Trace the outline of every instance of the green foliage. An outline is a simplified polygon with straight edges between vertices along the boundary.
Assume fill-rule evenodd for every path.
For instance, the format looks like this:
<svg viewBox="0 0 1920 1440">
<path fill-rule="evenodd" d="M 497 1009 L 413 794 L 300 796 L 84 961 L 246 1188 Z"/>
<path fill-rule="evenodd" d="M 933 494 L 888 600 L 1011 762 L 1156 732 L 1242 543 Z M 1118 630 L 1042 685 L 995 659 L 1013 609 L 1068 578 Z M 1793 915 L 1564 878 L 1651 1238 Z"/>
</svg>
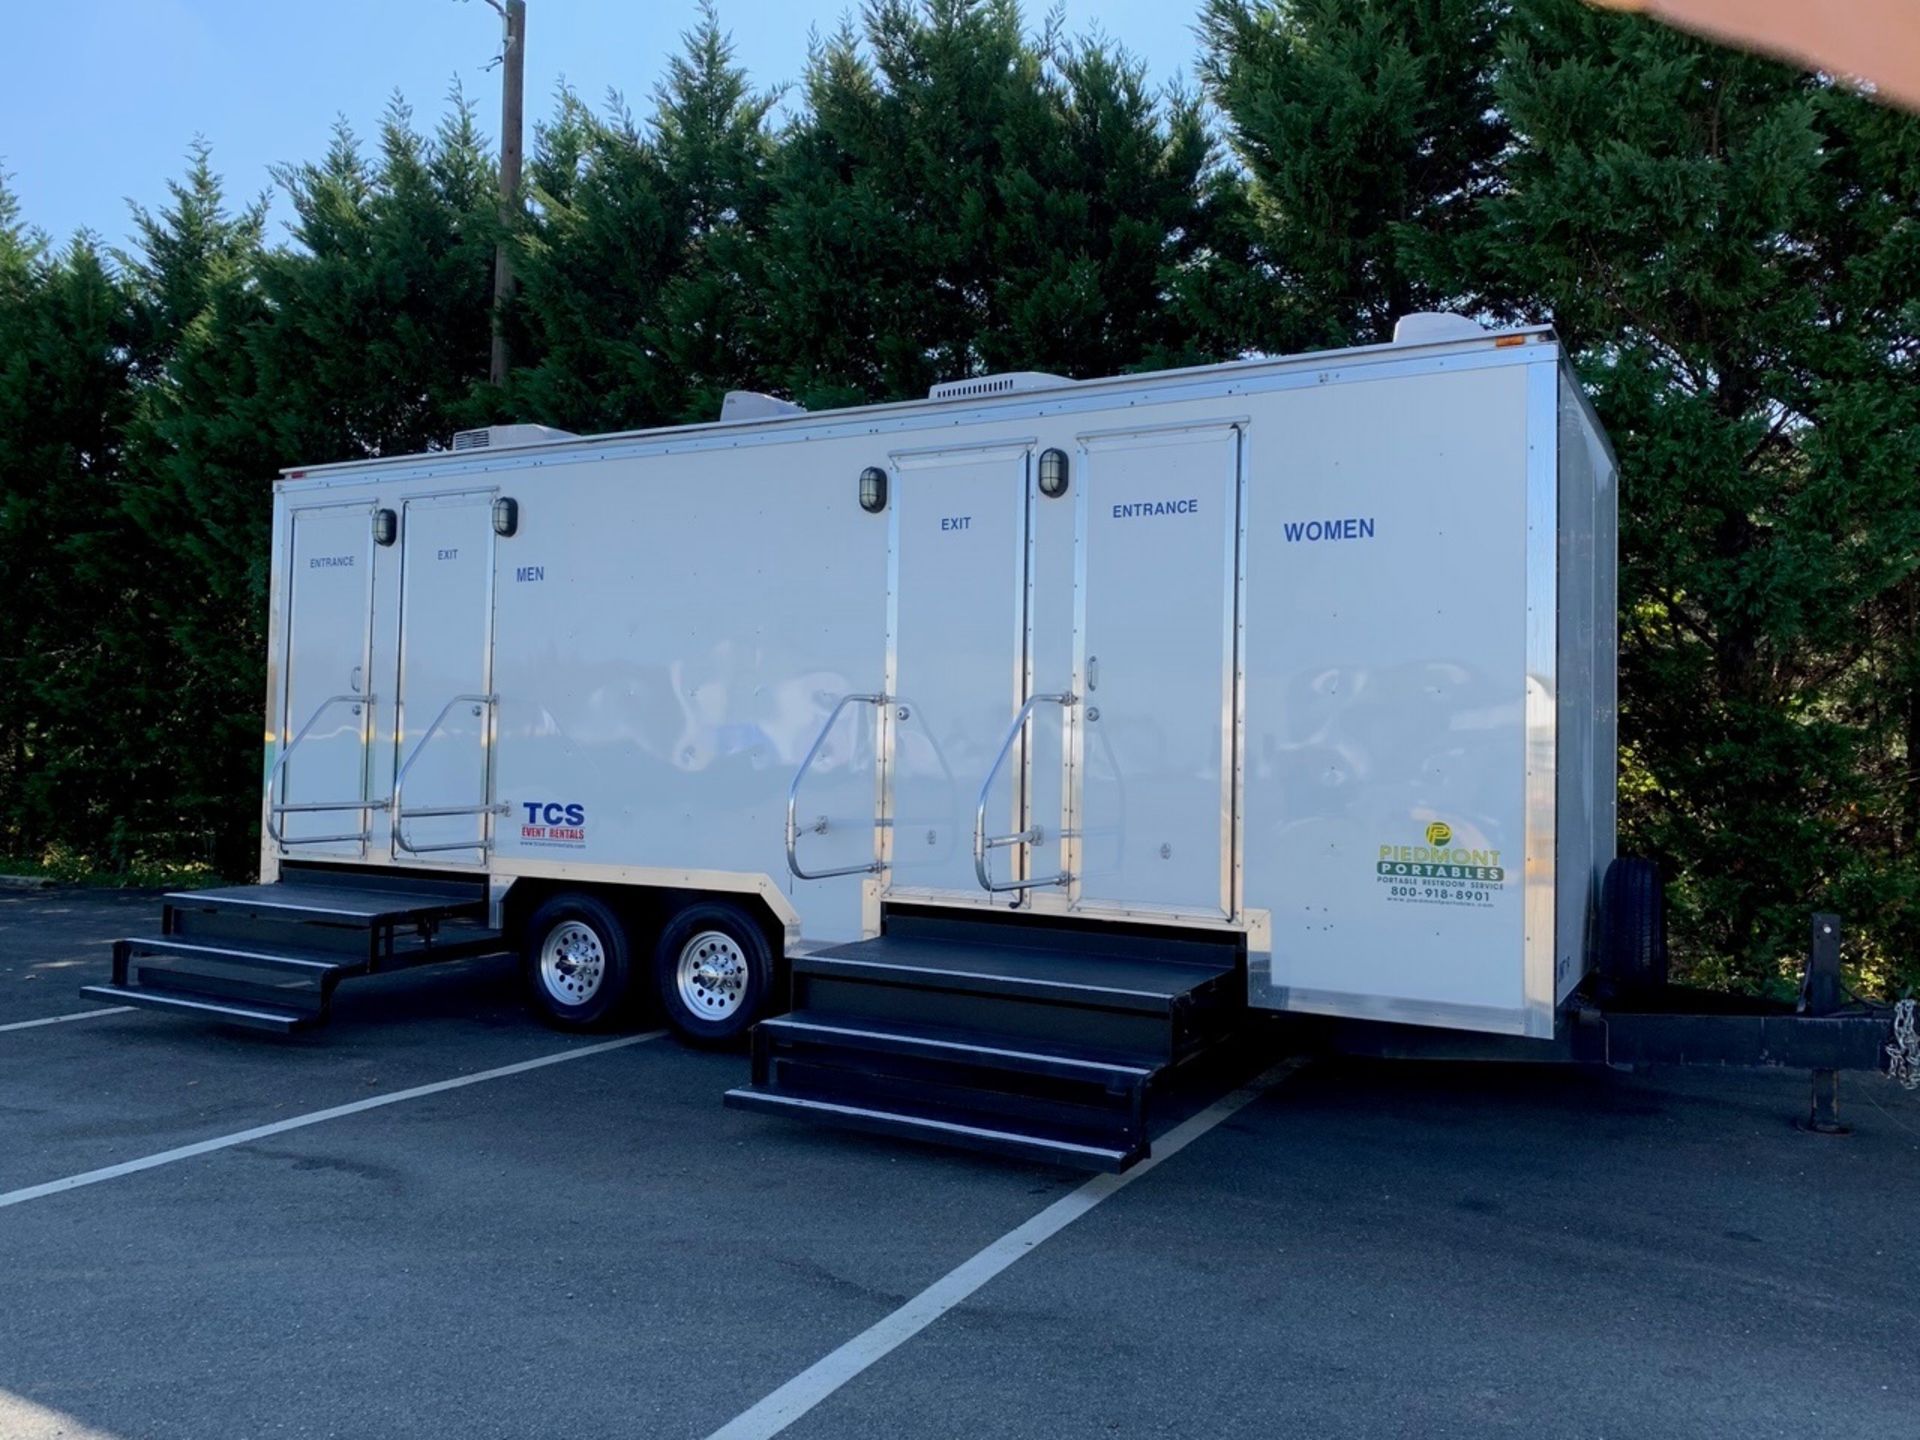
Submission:
<svg viewBox="0 0 1920 1440">
<path fill-rule="evenodd" d="M 101 708 L 121 658 L 99 612 L 120 603 L 139 574 L 120 560 L 134 527 L 120 504 L 125 433 L 134 412 L 128 296 L 92 237 L 81 234 L 56 255 L 12 224 L 10 199 L 0 207 L 0 500 L 0 591 L 7 606 L 0 650 L 0 821 L 8 850 L 63 833 L 103 835 L 117 824 L 113 794 L 101 779 L 114 774 L 128 745 L 124 723 Z"/>
<path fill-rule="evenodd" d="M 1920 885 L 1912 842 L 1920 814 L 1910 760 L 1920 538 L 1920 390 L 1915 387 L 1915 188 L 1920 126 L 1807 75 L 1629 20 L 1539 0 L 1516 7 L 1496 91 L 1518 141 L 1502 168 L 1502 193 L 1483 207 L 1482 263 L 1559 324 L 1622 455 L 1622 737 L 1646 781 L 1624 810 L 1627 842 L 1669 860 L 1687 957 L 1697 972 L 1745 986 L 1776 986 L 1795 973 L 1810 904 L 1829 904 L 1851 915 L 1867 961 L 1920 954 Z"/>
<path fill-rule="evenodd" d="M 513 377 L 502 410 L 582 433 L 715 416 L 725 390 L 760 383 L 752 343 L 756 282 L 747 271 L 771 201 L 767 173 L 775 147 L 766 122 L 776 95 L 752 93 L 716 17 L 709 9 L 657 93 L 654 119 L 642 130 L 616 98 L 604 120 L 564 92 L 554 122 L 540 128 L 530 170 L 532 207 L 515 252 L 520 291 L 514 322 L 515 352 L 530 360 Z"/>
<path fill-rule="evenodd" d="M 500 229 L 495 174 L 470 106 L 459 92 L 431 140 L 414 130 L 409 108 L 396 96 L 382 122 L 376 155 L 370 160 L 343 122 L 324 162 L 280 168 L 276 176 L 295 212 L 294 247 L 265 253 L 258 278 L 268 317 L 256 346 L 262 391 L 291 402 L 270 433 L 275 452 L 261 476 L 296 457 L 344 458 L 423 451 L 446 443 L 453 415 L 461 413 L 488 365 L 494 245 Z"/>
<path fill-rule="evenodd" d="M 33 876 L 45 883 L 79 886 L 161 888 L 171 889 L 204 887 L 217 882 L 221 873 L 206 861 L 185 861 L 168 852 L 154 858 L 143 853 L 114 857 L 86 854 L 56 843 L 37 854 L 25 858 L 0 855 L 0 876 Z"/>
<path fill-rule="evenodd" d="M 31 230 L 0 187 L 0 851 L 122 872 L 170 855 L 242 873 L 256 845 L 271 478 L 279 466 L 431 449 L 463 423 L 528 418 L 587 432 L 712 418 L 726 388 L 773 388 L 815 405 L 918 394 L 935 381 L 1013 367 L 1083 374 L 1386 339 L 1398 314 L 1431 307 L 1554 322 L 1575 356 L 1622 461 L 1622 840 L 1671 867 L 1681 957 L 1693 975 L 1755 989 L 1783 984 L 1814 903 L 1848 914 L 1860 980 L 1884 991 L 1920 982 L 1920 122 L 1811 77 L 1570 0 L 1198 0 L 1205 96 L 1151 90 L 1144 65 L 1103 41 L 1026 30 L 1015 0 L 875 0 L 812 48 L 793 94 L 753 90 L 714 11 L 704 11 L 637 121 L 616 96 L 598 114 L 564 91 L 537 134 L 520 203 L 501 209 L 487 143 L 459 94 L 429 135 L 396 99 L 368 150 L 342 125 L 325 157 L 276 172 L 294 223 L 284 243 L 267 239 L 264 201 L 230 209 L 203 146 L 122 255 L 83 235 L 58 248 Z M 505 240 L 520 287 L 504 321 L 516 364 L 504 387 L 486 384 L 494 251 Z"/>
<path fill-rule="evenodd" d="M 1497 187 L 1508 125 L 1493 100 L 1494 58 L 1506 5 L 1499 0 L 1306 0 L 1282 5 L 1255 0 L 1204 0 L 1200 21 L 1208 49 L 1203 72 L 1223 113 L 1250 184 L 1253 258 L 1270 276 L 1248 317 L 1252 343 L 1273 352 L 1386 341 L 1398 315 L 1475 303 L 1483 290 L 1460 275 L 1453 248 L 1481 224 L 1480 202 Z"/>
<path fill-rule="evenodd" d="M 1012 0 L 881 0 L 867 8 L 863 33 L 847 25 L 813 48 L 806 71 L 804 112 L 783 138 L 775 174 L 777 197 L 762 250 L 764 349 L 772 376 L 804 402 L 814 405 L 924 393 L 930 383 L 996 369 L 1033 368 L 1075 375 L 1107 373 L 1207 351 L 1215 338 L 1184 322 L 1181 302 L 1194 283 L 1189 271 L 1204 264 L 1217 205 L 1208 185 L 1214 152 L 1195 100 L 1178 94 L 1152 98 L 1141 64 L 1097 41 L 1028 40 Z"/>
</svg>

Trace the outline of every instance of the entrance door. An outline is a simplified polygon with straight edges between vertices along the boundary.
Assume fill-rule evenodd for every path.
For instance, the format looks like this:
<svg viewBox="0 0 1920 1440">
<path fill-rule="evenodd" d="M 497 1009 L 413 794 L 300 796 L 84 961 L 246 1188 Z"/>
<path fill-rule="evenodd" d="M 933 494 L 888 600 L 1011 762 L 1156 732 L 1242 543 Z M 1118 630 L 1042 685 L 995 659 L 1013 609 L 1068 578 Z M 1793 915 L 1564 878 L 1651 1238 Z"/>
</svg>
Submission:
<svg viewBox="0 0 1920 1440">
<path fill-rule="evenodd" d="M 278 806 L 335 808 L 288 809 L 271 818 L 281 837 L 283 855 L 364 855 L 368 812 L 357 806 L 367 798 L 368 762 L 374 695 L 367 693 L 373 568 L 372 505 L 358 503 L 295 509 L 290 514 L 284 650 L 285 672 L 278 737 L 281 765 L 274 798 Z"/>
<path fill-rule="evenodd" d="M 490 802 L 493 708 L 490 704 L 493 589 L 492 490 L 408 500 L 402 514 L 402 566 L 396 724 L 398 802 L 405 810 L 394 815 L 394 858 L 425 858 L 439 863 L 483 860 L 491 829 L 484 807 Z M 423 814 L 419 811 L 466 810 L 464 814 Z"/>
<path fill-rule="evenodd" d="M 1027 694 L 1028 448 L 1005 446 L 894 456 L 888 694 L 896 697 L 891 717 L 889 889 L 979 894 L 972 849 L 976 800 L 1009 726 Z M 1025 828 L 1025 756 L 1015 756 L 1003 770 L 988 821 L 990 831 Z"/>
<path fill-rule="evenodd" d="M 1078 801 L 1075 903 L 1088 908 L 1156 907 L 1188 914 L 1227 916 L 1233 907 L 1234 778 L 1237 738 L 1236 630 L 1241 431 L 1234 425 L 1086 438 L 1078 516 L 1078 566 L 1083 577 L 1076 602 Z"/>
</svg>

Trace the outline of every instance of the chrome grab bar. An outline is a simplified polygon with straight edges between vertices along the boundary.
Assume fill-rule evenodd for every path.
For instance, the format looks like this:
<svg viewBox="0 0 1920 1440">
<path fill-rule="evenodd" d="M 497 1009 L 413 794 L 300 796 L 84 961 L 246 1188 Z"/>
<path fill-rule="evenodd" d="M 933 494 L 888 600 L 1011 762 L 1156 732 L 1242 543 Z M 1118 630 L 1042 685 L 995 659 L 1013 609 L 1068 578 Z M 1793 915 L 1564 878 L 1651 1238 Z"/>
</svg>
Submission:
<svg viewBox="0 0 1920 1440">
<path fill-rule="evenodd" d="M 885 866 L 878 858 L 866 864 L 809 872 L 802 869 L 797 858 L 799 832 L 797 816 L 798 793 L 802 781 L 816 759 L 841 712 L 850 704 L 858 702 L 879 707 L 891 702 L 885 694 L 849 694 L 841 697 L 833 707 L 793 776 L 787 792 L 785 826 L 786 859 L 790 872 L 796 879 L 815 880 L 855 874 L 879 874 Z M 817 834 L 825 830 L 825 820 L 812 827 Z"/>
<path fill-rule="evenodd" d="M 505 814 L 509 807 L 484 801 L 477 805 L 424 807 L 408 811 L 403 806 L 403 788 L 408 773 L 425 750 L 427 743 L 443 724 L 453 708 L 461 703 L 491 708 L 497 704 L 497 696 L 489 694 L 460 694 L 450 698 L 426 729 L 396 774 L 392 795 L 394 847 L 413 855 L 476 848 L 485 853 L 493 848 L 492 835 L 484 835 L 475 841 L 451 842 L 417 845 L 406 839 L 405 823 L 410 818 L 434 818 L 467 815 L 483 816 Z M 491 790 L 491 752 L 486 755 L 483 789 Z"/>
<path fill-rule="evenodd" d="M 1072 876 L 1065 871 L 1047 878 L 995 882 L 991 876 L 990 858 L 992 849 L 1019 844 L 1034 843 L 1042 839 L 1042 833 L 1037 827 L 999 837 L 986 834 L 987 813 L 993 785 L 1035 708 L 1042 703 L 1056 703 L 1066 707 L 1076 704 L 1078 697 L 1071 692 L 1031 695 L 1013 720 L 981 787 L 975 814 L 974 835 L 974 855 L 977 878 L 984 890 L 994 894 L 1070 884 Z"/>
<path fill-rule="evenodd" d="M 353 692 L 329 696 L 322 701 L 296 733 L 293 739 L 278 755 L 268 777 L 266 787 L 267 814 L 266 829 L 275 844 L 284 849 L 296 845 L 357 841 L 364 845 L 369 840 L 371 831 L 370 812 L 387 809 L 387 802 L 363 798 L 351 802 L 283 803 L 275 799 L 289 759 L 329 709 L 340 702 L 371 706 L 376 699 L 373 695 Z M 300 837 L 289 841 L 275 821 L 282 815 L 305 813 L 331 813 L 356 810 L 362 813 L 362 830 L 357 833 Z"/>
</svg>

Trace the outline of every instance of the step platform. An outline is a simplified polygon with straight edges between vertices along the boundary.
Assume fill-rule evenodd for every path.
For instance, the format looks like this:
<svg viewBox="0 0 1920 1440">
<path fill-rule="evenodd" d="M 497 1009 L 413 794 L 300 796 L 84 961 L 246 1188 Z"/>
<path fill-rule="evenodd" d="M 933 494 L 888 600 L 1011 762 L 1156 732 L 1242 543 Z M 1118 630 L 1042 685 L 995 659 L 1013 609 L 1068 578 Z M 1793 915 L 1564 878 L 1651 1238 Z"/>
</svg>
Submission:
<svg viewBox="0 0 1920 1440">
<path fill-rule="evenodd" d="M 345 978 L 505 952 L 503 936 L 486 927 L 487 897 L 484 878 L 401 875 L 316 867 L 287 871 L 281 882 L 170 893 L 163 897 L 160 934 L 115 941 L 112 983 L 81 987 L 84 997 L 284 1033 L 325 1022 L 335 987 Z"/>
<path fill-rule="evenodd" d="M 881 937 L 798 956 L 791 961 L 794 1010 L 754 1027 L 751 1085 L 727 1093 L 728 1106 L 1100 1171 L 1122 1171 L 1149 1154 L 1147 1106 L 1150 1089 L 1168 1070 L 1226 1036 L 1244 1009 L 1244 969 L 1237 941 L 1142 935 L 1122 937 L 1032 917 L 963 919 L 917 914 L 889 915 Z"/>
</svg>

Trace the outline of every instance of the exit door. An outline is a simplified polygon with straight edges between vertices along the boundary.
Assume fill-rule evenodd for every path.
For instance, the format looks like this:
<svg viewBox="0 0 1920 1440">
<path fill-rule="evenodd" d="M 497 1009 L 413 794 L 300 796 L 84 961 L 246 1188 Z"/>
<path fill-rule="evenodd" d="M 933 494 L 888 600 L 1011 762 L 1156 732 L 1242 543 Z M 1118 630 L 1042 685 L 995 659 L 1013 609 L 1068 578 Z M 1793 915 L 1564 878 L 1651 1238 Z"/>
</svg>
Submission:
<svg viewBox="0 0 1920 1440">
<path fill-rule="evenodd" d="M 395 859 L 426 858 L 440 863 L 483 860 L 491 835 L 493 703 L 490 696 L 494 574 L 492 490 L 407 500 L 401 518 L 402 575 L 396 685 L 396 790 L 393 834 Z"/>
<path fill-rule="evenodd" d="M 373 588 L 372 505 L 357 503 L 294 509 L 289 517 L 285 610 L 284 676 L 277 739 L 279 748 L 269 793 L 276 812 L 269 819 L 284 855 L 363 855 L 371 813 L 368 809 L 368 758 L 376 697 L 367 685 Z"/>
<path fill-rule="evenodd" d="M 1084 437 L 1077 519 L 1078 571 L 1075 622 L 1077 801 L 1071 823 L 1079 841 L 1072 865 L 1076 906 L 1092 909 L 1151 907 L 1185 914 L 1227 917 L 1232 914 L 1238 729 L 1237 634 L 1242 432 L 1229 425 Z"/>
<path fill-rule="evenodd" d="M 890 889 L 979 894 L 973 852 L 976 799 L 1027 688 L 1028 448 L 1005 445 L 895 456 L 890 569 L 888 694 L 895 698 L 889 718 Z M 1024 769 L 1016 764 L 996 789 L 988 826 L 996 831 L 1026 805 Z"/>
</svg>

